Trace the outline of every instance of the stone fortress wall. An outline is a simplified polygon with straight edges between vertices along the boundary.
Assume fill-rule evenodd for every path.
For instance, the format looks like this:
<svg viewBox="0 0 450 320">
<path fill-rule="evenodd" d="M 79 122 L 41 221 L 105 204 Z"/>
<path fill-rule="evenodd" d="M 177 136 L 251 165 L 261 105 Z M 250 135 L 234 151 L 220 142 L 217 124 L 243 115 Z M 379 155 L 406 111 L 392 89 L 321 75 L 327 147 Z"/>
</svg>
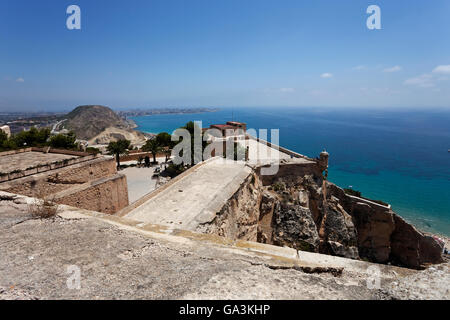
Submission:
<svg viewBox="0 0 450 320">
<path fill-rule="evenodd" d="M 366 199 L 348 195 L 343 190 L 327 180 L 329 154 L 325 150 L 316 158 L 307 157 L 263 140 L 246 135 L 230 137 L 247 148 L 246 161 L 224 161 L 222 157 L 215 157 L 196 165 L 163 188 L 155 191 L 117 214 L 144 224 L 151 224 L 221 236 L 234 240 L 242 240 L 270 244 L 304 251 L 382 263 L 392 263 L 412 268 L 420 269 L 434 263 L 442 262 L 442 247 L 433 238 L 422 233 L 393 212 L 390 205 L 385 205 Z M 278 163 L 278 171 L 269 175 L 261 170 Z M 220 146 L 224 140 L 212 140 Z"/>
<path fill-rule="evenodd" d="M 420 270 L 431 264 L 442 262 L 442 248 L 434 238 L 421 232 L 401 218 L 392 210 L 390 205 L 385 206 L 366 199 L 348 195 L 340 188 L 323 178 L 329 155 L 324 151 L 316 161 L 303 161 L 299 158 L 281 162 L 277 173 L 273 175 L 261 175 L 262 166 L 256 166 L 253 171 L 242 183 L 233 195 L 224 205 L 213 220 L 198 227 L 197 232 L 219 235 L 230 239 L 251 241 L 293 248 L 298 250 L 386 264 L 390 263 Z"/>
<path fill-rule="evenodd" d="M 41 198 L 47 198 L 61 204 L 69 205 L 84 209 L 92 210 L 112 214 L 120 210 L 128 205 L 128 197 L 126 177 L 117 173 L 116 165 L 114 159 L 97 156 L 86 153 L 52 149 L 29 148 L 11 152 L 0 153 L 0 168 L 2 172 L 0 182 L 0 190 L 27 196 Z"/>
</svg>

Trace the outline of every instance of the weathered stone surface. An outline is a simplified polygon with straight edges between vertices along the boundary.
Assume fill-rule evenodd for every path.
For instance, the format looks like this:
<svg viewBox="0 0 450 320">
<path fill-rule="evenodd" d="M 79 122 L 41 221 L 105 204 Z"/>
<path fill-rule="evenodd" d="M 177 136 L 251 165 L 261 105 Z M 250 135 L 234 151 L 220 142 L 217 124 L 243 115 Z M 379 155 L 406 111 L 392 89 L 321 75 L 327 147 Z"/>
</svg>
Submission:
<svg viewBox="0 0 450 320">
<path fill-rule="evenodd" d="M 342 207 L 339 203 L 337 199 L 334 198 L 329 201 L 326 206 L 326 212 L 322 220 L 322 225 L 321 223 L 319 234 L 321 241 L 320 252 L 354 259 L 359 258 L 357 243 L 357 234 L 355 226 L 353 225 L 352 218 Z"/>
<path fill-rule="evenodd" d="M 328 182 L 329 192 L 338 198 L 340 202 L 346 210 L 352 217 L 356 227 L 358 236 L 359 256 L 373 262 L 384 263 L 391 262 L 407 267 L 419 269 L 424 267 L 428 264 L 442 263 L 442 248 L 434 238 L 426 236 L 393 212 L 390 208 L 367 200 L 346 195 L 342 189 Z"/>
<path fill-rule="evenodd" d="M 259 210 L 261 194 L 259 182 L 253 175 L 248 175 L 247 179 L 238 189 L 233 196 L 229 199 L 218 213 L 212 223 L 205 223 L 200 225 L 195 229 L 199 232 L 212 233 L 232 239 L 238 239 L 250 241 L 257 241 L 258 233 Z"/>
<path fill-rule="evenodd" d="M 372 264 L 325 256 L 325 260 L 333 260 L 332 265 L 340 260 L 344 269 L 339 275 L 322 271 L 327 268 L 297 267 L 283 261 L 249 253 L 244 250 L 217 245 L 201 240 L 192 241 L 178 236 L 168 236 L 161 234 L 144 234 L 115 219 L 98 218 L 97 213 L 92 212 L 94 218 L 82 210 L 71 209 L 50 220 L 34 220 L 27 212 L 27 203 L 24 199 L 0 195 L 0 274 L 0 299 L 290 299 L 407 299 L 449 299 L 449 280 L 448 263 L 420 272 L 381 265 L 381 289 L 368 289 L 367 284 L 367 275 L 358 268 L 354 268 L 355 264 L 363 265 L 363 270 Z M 68 289 L 68 266 L 79 266 L 81 273 L 81 288 L 77 290 Z M 319 254 L 305 253 L 324 260 Z M 319 265 L 327 265 L 322 260 Z M 306 259 L 310 263 L 316 260 Z"/>
<path fill-rule="evenodd" d="M 391 252 L 391 258 L 394 262 L 414 268 L 422 268 L 429 264 L 443 262 L 442 255 L 442 247 L 432 237 L 426 236 L 417 230 L 416 228 L 409 224 L 403 219 L 397 215 L 394 215 L 395 229 L 392 235 L 391 240 L 392 251 Z"/>
<path fill-rule="evenodd" d="M 381 289 L 393 299 L 398 300 L 422 300 L 426 299 L 435 300 L 450 300 L 450 266 L 448 262 L 439 265 L 433 266 L 423 271 L 418 272 L 406 277 L 399 279 L 388 284 Z"/>
<path fill-rule="evenodd" d="M 394 225 L 393 214 L 391 210 L 381 210 L 362 202 L 355 202 L 352 207 L 352 213 L 358 232 L 358 245 L 361 256 L 373 261 L 384 263 L 388 262 L 391 250 L 390 243 L 390 237 L 395 227 Z"/>
<path fill-rule="evenodd" d="M 278 268 L 265 258 L 234 253 L 223 248 L 199 241 L 172 241 L 152 238 L 81 214 L 72 218 L 57 217 L 49 220 L 32 219 L 26 210 L 26 203 L 3 200 L 0 205 L 0 299 L 188 299 L 365 299 L 388 298 L 390 296 L 366 288 L 365 278 L 357 273 L 346 272 L 337 278 L 330 273 L 308 274 L 292 267 Z M 68 267 L 74 265 L 81 270 L 80 290 L 68 289 Z"/>
<path fill-rule="evenodd" d="M 276 245 L 293 247 L 298 250 L 317 252 L 319 251 L 319 238 L 315 223 L 312 217 L 310 210 L 299 205 L 277 203 L 274 213 L 273 242 Z"/>
<path fill-rule="evenodd" d="M 277 200 L 275 197 L 268 192 L 264 192 L 262 195 L 261 200 L 259 212 L 258 233 L 257 237 L 257 241 L 261 243 L 273 243 L 273 230 L 272 226 L 273 222 L 273 215 Z"/>
</svg>

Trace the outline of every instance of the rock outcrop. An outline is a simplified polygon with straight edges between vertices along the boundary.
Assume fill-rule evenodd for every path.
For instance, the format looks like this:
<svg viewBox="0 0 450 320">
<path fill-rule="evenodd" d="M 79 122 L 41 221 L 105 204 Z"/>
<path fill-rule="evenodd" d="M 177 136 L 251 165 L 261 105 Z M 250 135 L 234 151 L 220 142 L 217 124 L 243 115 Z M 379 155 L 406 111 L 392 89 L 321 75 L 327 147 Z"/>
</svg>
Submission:
<svg viewBox="0 0 450 320">
<path fill-rule="evenodd" d="M 74 132 L 78 139 L 86 140 L 90 140 L 100 135 L 108 129 L 110 134 L 117 130 L 117 137 L 111 137 L 117 139 L 124 135 L 124 132 L 134 136 L 137 133 L 131 129 L 135 127 L 130 123 L 123 119 L 108 107 L 96 105 L 88 105 L 86 106 L 79 106 L 65 116 L 67 120 L 62 123 L 63 128 Z M 104 142 L 109 143 L 106 140 Z"/>
<path fill-rule="evenodd" d="M 109 127 L 93 138 L 88 141 L 90 145 L 107 144 L 110 142 L 125 139 L 130 141 L 132 146 L 138 146 L 140 147 L 144 145 L 146 141 L 146 137 L 143 133 L 129 129 L 122 129 L 114 127 Z"/>
<path fill-rule="evenodd" d="M 273 237 L 272 243 L 277 245 L 293 247 L 294 249 L 314 252 L 319 252 L 319 236 L 313 219 L 310 210 L 297 204 L 282 203 L 278 202 L 274 210 Z"/>
<path fill-rule="evenodd" d="M 214 233 L 234 239 L 242 239 L 290 247 L 300 250 L 322 253 L 354 259 L 362 259 L 379 263 L 391 263 L 417 269 L 423 268 L 429 265 L 442 262 L 442 247 L 435 239 L 422 233 L 393 212 L 390 207 L 367 199 L 347 195 L 344 190 L 326 180 L 322 172 L 325 168 L 323 159 L 316 162 L 302 162 L 293 160 L 281 163 L 277 175 L 266 176 L 260 175 L 261 167 L 255 168 L 254 172 L 243 184 L 239 190 L 225 205 L 211 224 L 202 227 L 202 232 Z"/>
</svg>

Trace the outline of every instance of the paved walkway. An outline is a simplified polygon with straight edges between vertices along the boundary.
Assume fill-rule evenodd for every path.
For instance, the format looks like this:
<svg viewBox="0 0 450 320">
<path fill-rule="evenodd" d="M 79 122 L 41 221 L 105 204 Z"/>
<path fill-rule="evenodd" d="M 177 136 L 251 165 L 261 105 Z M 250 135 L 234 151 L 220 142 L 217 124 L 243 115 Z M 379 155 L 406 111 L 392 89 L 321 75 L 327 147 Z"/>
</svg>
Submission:
<svg viewBox="0 0 450 320">
<path fill-rule="evenodd" d="M 157 179 L 152 178 L 156 167 L 161 167 L 162 166 L 157 165 L 149 168 L 141 167 L 129 167 L 121 170 L 120 173 L 124 174 L 127 178 L 128 192 L 129 203 L 131 204 L 148 194 L 156 189 Z M 137 166 L 138 162 L 134 160 L 130 161 L 122 161 L 120 165 L 129 165 L 134 164 Z M 157 158 L 158 163 L 162 164 L 165 160 L 165 158 Z"/>
<path fill-rule="evenodd" d="M 189 230 L 195 230 L 198 225 L 212 220 L 215 216 L 216 212 L 220 210 L 224 204 L 238 189 L 243 181 L 250 174 L 251 169 L 242 162 L 226 161 L 220 158 L 208 162 L 203 165 L 187 176 L 176 182 L 165 190 L 129 213 L 124 217 L 139 221 L 176 227 L 180 229 Z"/>
<path fill-rule="evenodd" d="M 154 167 L 147 168 L 143 167 L 142 168 L 134 167 L 130 167 L 119 171 L 127 177 L 128 193 L 129 203 L 131 204 L 147 194 L 155 190 L 156 186 L 157 179 L 153 179 L 152 177 L 154 173 Z"/>
</svg>

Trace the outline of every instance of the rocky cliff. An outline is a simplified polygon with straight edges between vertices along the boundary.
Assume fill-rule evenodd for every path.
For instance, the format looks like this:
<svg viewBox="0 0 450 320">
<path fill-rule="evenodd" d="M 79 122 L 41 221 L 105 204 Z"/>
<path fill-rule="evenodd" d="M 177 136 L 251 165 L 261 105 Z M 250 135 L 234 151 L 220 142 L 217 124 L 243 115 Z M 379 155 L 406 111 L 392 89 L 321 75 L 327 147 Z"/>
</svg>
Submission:
<svg viewBox="0 0 450 320">
<path fill-rule="evenodd" d="M 291 247 L 300 250 L 315 252 L 380 263 L 389 263 L 419 269 L 423 268 L 430 264 L 442 262 L 442 248 L 437 241 L 421 232 L 393 212 L 390 207 L 369 200 L 348 195 L 339 187 L 327 181 L 323 173 L 326 168 L 321 161 L 306 163 L 293 160 L 281 162 L 278 174 L 270 176 L 260 175 L 261 167 L 255 168 L 253 172 L 217 215 L 214 221 L 200 227 L 198 231 L 217 234 L 234 239 L 241 239 Z"/>
</svg>

